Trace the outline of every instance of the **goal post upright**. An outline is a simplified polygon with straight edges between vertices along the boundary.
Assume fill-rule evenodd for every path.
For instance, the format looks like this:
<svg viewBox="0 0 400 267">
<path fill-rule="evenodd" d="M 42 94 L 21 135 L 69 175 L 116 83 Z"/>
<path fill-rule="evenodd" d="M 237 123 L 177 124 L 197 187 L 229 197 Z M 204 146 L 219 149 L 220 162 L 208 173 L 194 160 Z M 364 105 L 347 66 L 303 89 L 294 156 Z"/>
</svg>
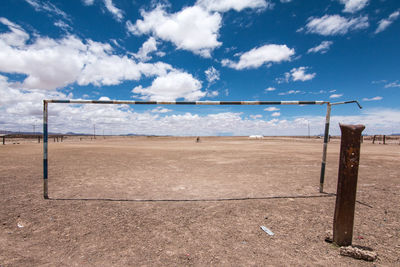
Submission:
<svg viewBox="0 0 400 267">
<path fill-rule="evenodd" d="M 320 193 L 323 193 L 324 182 L 325 174 L 326 160 L 327 154 L 327 150 L 329 138 L 330 117 L 331 111 L 331 103 L 327 103 L 327 108 L 325 124 L 324 137 L 323 149 L 321 166 L 320 179 L 320 187 L 319 189 Z"/>
<path fill-rule="evenodd" d="M 48 104 L 51 103 L 78 104 L 116 104 L 139 105 L 320 105 L 327 104 L 327 110 L 325 126 L 324 140 L 320 179 L 320 192 L 323 193 L 323 187 L 325 174 L 326 158 L 327 149 L 329 134 L 329 127 L 331 108 L 332 105 L 355 103 L 361 108 L 360 104 L 355 100 L 342 102 L 332 103 L 328 101 L 139 101 L 117 100 L 43 100 L 43 191 L 43 195 L 45 199 L 49 199 L 48 192 Z"/>
<path fill-rule="evenodd" d="M 43 190 L 44 198 L 48 200 L 48 101 L 44 99 L 43 104 L 43 186 L 44 192 Z"/>
</svg>

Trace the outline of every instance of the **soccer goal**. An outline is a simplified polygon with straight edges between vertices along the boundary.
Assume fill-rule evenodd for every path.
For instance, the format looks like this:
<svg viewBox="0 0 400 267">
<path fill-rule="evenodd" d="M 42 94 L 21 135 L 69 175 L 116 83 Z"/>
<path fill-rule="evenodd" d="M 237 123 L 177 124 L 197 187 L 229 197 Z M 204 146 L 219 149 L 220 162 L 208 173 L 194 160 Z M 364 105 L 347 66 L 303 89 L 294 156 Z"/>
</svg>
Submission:
<svg viewBox="0 0 400 267">
<path fill-rule="evenodd" d="M 355 100 L 342 102 L 332 103 L 328 101 L 134 101 L 112 100 L 43 100 L 43 174 L 44 190 L 43 194 L 45 199 L 49 199 L 48 192 L 48 134 L 48 106 L 50 103 L 55 104 L 100 104 L 111 105 L 109 104 L 119 105 L 123 104 L 128 105 L 300 105 L 326 105 L 326 115 L 321 165 L 320 174 L 320 181 L 319 190 L 322 194 L 323 191 L 325 174 L 327 149 L 329 134 L 329 129 L 331 109 L 333 105 L 356 103 L 361 108 L 360 104 Z"/>
</svg>

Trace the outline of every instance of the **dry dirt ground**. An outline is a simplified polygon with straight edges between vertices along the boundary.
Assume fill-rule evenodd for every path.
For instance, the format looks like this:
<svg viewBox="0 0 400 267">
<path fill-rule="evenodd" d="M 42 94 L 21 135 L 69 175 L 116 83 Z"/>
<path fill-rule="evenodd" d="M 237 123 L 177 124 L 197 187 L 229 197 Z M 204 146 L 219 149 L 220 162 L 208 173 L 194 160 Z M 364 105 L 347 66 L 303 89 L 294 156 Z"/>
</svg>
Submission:
<svg viewBox="0 0 400 267">
<path fill-rule="evenodd" d="M 243 137 L 229 138 L 201 138 L 201 143 L 196 143 L 194 138 L 152 137 L 129 137 L 86 139 L 81 141 L 77 138 L 68 138 L 62 143 L 49 142 L 49 200 L 43 199 L 42 184 L 42 145 L 32 142 L 10 143 L 0 147 L 0 266 L 211 266 L 288 266 L 400 266 L 400 145 L 394 143 L 389 145 L 362 143 L 353 244 L 370 247 L 378 253 L 378 260 L 372 263 L 339 256 L 339 249 L 324 241 L 325 232 L 332 229 L 335 196 L 318 193 L 322 139 L 272 138 L 252 140 Z M 339 139 L 329 143 L 325 193 L 335 193 L 338 167 Z M 276 234 L 271 236 L 260 230 L 262 224 Z"/>
</svg>

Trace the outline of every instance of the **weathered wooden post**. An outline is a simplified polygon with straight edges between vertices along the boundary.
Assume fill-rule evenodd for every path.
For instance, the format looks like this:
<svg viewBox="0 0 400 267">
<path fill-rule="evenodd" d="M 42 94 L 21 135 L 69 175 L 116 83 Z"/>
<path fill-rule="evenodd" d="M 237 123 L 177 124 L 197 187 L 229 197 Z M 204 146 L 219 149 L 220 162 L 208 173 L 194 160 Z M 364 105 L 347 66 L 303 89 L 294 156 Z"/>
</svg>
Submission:
<svg viewBox="0 0 400 267">
<path fill-rule="evenodd" d="M 40 136 L 38 136 L 38 143 L 40 143 Z"/>
<path fill-rule="evenodd" d="M 372 141 L 373 145 L 375 143 L 376 135 L 374 135 L 373 138 L 373 143 Z"/>
<path fill-rule="evenodd" d="M 352 244 L 352 240 L 354 220 L 355 205 L 356 197 L 358 170 L 360 154 L 360 146 L 361 134 L 365 127 L 364 125 L 346 125 L 340 124 L 341 134 L 342 132 L 340 155 L 336 202 L 333 226 L 333 242 L 340 246 L 348 246 Z"/>
<path fill-rule="evenodd" d="M 4 146 L 5 144 L 5 136 L 3 136 L 3 139 L 2 137 L 3 140 L 2 142 Z"/>
<path fill-rule="evenodd" d="M 386 144 L 386 135 L 383 135 L 383 144 Z"/>
</svg>

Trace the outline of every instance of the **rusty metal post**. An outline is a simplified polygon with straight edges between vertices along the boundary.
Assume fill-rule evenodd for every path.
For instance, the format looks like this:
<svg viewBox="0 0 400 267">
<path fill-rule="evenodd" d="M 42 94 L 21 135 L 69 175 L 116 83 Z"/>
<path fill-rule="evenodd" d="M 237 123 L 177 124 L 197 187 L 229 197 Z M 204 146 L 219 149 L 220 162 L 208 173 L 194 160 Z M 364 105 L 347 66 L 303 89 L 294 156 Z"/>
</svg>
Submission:
<svg viewBox="0 0 400 267">
<path fill-rule="evenodd" d="M 333 242 L 340 246 L 347 246 L 352 244 L 352 241 L 354 218 L 357 185 L 359 160 L 360 156 L 361 134 L 365 127 L 364 125 L 348 125 L 340 124 L 341 134 L 342 132 L 340 155 L 336 202 L 333 226 Z"/>
<path fill-rule="evenodd" d="M 327 107 L 326 118 L 325 127 L 324 140 L 323 151 L 321 167 L 320 180 L 320 193 L 324 192 L 323 191 L 325 174 L 326 160 L 327 156 L 327 152 L 329 133 L 330 116 L 331 110 L 331 104 L 329 103 L 327 103 Z"/>
</svg>

